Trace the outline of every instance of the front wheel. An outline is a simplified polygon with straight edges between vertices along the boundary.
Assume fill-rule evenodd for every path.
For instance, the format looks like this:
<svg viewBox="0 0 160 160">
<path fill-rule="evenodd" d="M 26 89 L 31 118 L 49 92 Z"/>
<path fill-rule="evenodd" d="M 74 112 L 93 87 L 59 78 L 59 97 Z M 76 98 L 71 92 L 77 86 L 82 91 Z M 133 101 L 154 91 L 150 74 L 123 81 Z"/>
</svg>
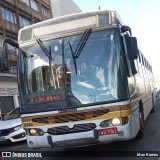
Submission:
<svg viewBox="0 0 160 160">
<path fill-rule="evenodd" d="M 136 134 L 136 139 L 142 139 L 144 135 L 144 116 L 143 111 L 139 111 L 139 120 L 140 128 L 137 135 Z"/>
</svg>

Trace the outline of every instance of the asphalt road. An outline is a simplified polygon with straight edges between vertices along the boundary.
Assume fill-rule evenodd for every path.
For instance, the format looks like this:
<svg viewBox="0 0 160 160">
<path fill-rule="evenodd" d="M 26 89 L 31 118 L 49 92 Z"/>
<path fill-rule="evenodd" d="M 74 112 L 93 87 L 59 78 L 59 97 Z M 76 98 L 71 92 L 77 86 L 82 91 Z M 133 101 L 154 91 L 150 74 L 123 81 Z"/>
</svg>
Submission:
<svg viewBox="0 0 160 160">
<path fill-rule="evenodd" d="M 158 95 L 156 103 L 155 112 L 150 114 L 146 120 L 145 123 L 145 134 L 143 139 L 139 140 L 133 140 L 125 142 L 117 142 L 100 145 L 91 146 L 87 147 L 74 148 L 70 149 L 55 149 L 51 148 L 43 149 L 36 151 L 33 152 L 35 152 L 40 153 L 38 152 L 47 153 L 45 154 L 51 153 L 53 157 L 49 158 L 47 154 L 47 157 L 45 157 L 40 158 L 48 160 L 52 159 L 59 160 L 71 160 L 78 159 L 83 160 L 90 159 L 95 160 L 99 159 L 99 160 L 103 159 L 112 160 L 118 159 L 123 160 L 123 159 L 128 160 L 139 160 L 143 159 L 154 160 L 160 160 L 160 158 L 158 157 L 153 157 L 154 155 L 156 156 L 157 152 L 154 151 L 160 151 L 160 95 Z M 26 142 L 21 142 L 21 143 L 1 145 L 0 147 L 0 151 L 6 151 L 4 152 L 10 151 L 14 152 L 18 151 L 23 153 L 24 151 L 34 151 L 27 146 Z M 14 160 L 19 158 L 0 158 L 0 160 L 2 159 L 9 160 L 14 159 Z M 146 153 L 153 154 L 153 156 L 151 157 L 147 156 L 146 157 Z M 130 157 L 132 154 L 135 155 L 141 154 L 141 156 L 137 157 L 139 156 Z M 108 157 L 112 150 L 116 152 L 112 153 L 111 157 Z M 123 155 L 120 157 L 115 157 L 119 154 Z M 24 157 L 26 158 L 20 158 L 23 159 L 28 159 L 28 158 Z M 30 158 L 29 159 L 33 159 L 34 158 Z M 145 154 L 145 157 L 144 156 L 143 154 Z"/>
</svg>

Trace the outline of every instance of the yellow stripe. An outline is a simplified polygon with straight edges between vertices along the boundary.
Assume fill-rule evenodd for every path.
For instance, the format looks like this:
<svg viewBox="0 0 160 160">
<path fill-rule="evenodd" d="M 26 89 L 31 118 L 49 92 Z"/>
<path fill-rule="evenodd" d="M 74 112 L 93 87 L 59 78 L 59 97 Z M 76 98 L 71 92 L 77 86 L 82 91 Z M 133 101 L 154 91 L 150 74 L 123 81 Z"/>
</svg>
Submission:
<svg viewBox="0 0 160 160">
<path fill-rule="evenodd" d="M 130 110 L 124 110 L 126 111 L 116 112 L 110 112 L 101 116 L 95 117 L 96 118 L 91 118 L 84 120 L 78 121 L 76 122 L 81 122 L 95 120 L 108 119 L 112 119 L 116 117 L 118 118 L 119 117 L 126 117 L 132 114 L 132 111 Z M 23 122 L 23 127 L 26 128 L 36 127 L 37 125 L 37 127 L 40 126 L 46 126 L 54 124 L 59 124 L 52 121 L 51 123 L 51 121 L 47 124 L 42 123 L 30 122 Z M 70 121 L 70 122 L 63 123 L 59 123 L 62 125 L 62 124 L 66 124 L 74 121 Z"/>
<path fill-rule="evenodd" d="M 122 111 L 121 113 L 122 117 L 126 117 L 132 114 L 132 110 L 125 110 L 127 111 Z"/>
</svg>

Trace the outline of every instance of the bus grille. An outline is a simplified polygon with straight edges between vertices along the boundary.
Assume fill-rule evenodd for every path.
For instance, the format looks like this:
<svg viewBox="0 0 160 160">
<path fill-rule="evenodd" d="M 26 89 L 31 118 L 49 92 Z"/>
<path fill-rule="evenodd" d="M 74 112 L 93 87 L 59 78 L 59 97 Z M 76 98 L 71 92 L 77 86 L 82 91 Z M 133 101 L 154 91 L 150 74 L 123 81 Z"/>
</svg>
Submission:
<svg viewBox="0 0 160 160">
<path fill-rule="evenodd" d="M 93 130 L 96 126 L 94 123 L 87 123 L 83 124 L 75 124 L 73 128 L 69 128 L 68 126 L 63 126 L 50 128 L 48 129 L 48 133 L 52 135 L 60 135 L 74 133 L 84 132 Z"/>
<path fill-rule="evenodd" d="M 70 113 L 60 114 L 56 115 L 52 115 L 47 117 L 33 118 L 32 120 L 33 122 L 46 124 L 53 123 L 62 123 L 74 121 L 78 121 L 94 118 L 105 114 L 109 112 L 109 110 L 107 109 L 98 109 L 100 110 L 85 111 Z"/>
</svg>

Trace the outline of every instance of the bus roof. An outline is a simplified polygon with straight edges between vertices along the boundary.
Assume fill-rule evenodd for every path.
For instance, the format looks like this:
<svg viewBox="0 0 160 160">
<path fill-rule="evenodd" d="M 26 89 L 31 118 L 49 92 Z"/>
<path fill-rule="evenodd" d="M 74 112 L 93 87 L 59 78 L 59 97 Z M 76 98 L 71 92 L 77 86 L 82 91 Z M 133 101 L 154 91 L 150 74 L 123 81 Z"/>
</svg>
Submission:
<svg viewBox="0 0 160 160">
<path fill-rule="evenodd" d="M 118 17 L 116 12 L 111 10 L 101 10 L 99 11 L 90 12 L 82 13 L 78 13 L 60 17 L 56 18 L 49 19 L 32 25 L 26 27 L 22 29 L 20 29 L 19 34 L 18 41 L 19 43 L 23 43 L 27 41 L 34 40 L 34 39 L 50 35 L 59 34 L 61 34 L 67 32 L 79 30 L 87 28 L 92 28 L 100 26 L 107 26 L 114 25 L 118 25 L 120 19 Z"/>
</svg>

